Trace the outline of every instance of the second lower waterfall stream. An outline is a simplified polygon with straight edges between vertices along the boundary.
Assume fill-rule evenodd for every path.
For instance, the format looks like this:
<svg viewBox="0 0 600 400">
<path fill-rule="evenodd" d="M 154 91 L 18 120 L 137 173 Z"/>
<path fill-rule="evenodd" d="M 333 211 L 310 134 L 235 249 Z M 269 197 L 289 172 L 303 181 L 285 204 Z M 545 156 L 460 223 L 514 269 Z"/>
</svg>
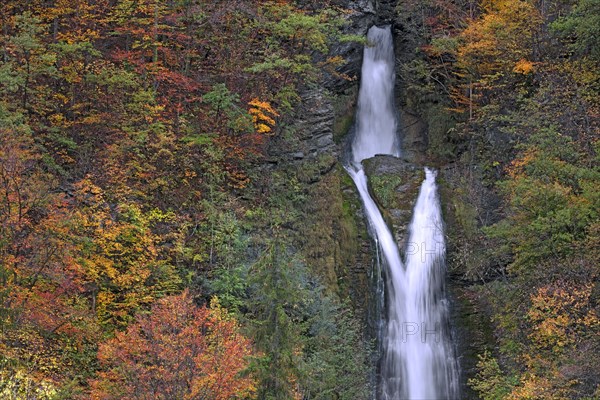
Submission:
<svg viewBox="0 0 600 400">
<path fill-rule="evenodd" d="M 356 128 L 351 149 L 351 156 L 346 168 L 356 185 L 364 205 L 372 235 L 382 256 L 380 261 L 385 272 L 385 298 L 386 320 L 380 338 L 382 345 L 378 400 L 404 399 L 419 400 L 458 399 L 458 369 L 448 330 L 448 307 L 444 291 L 445 247 L 442 217 L 435 179 L 436 172 L 426 168 L 426 177 L 420 189 L 409 230 L 408 244 L 402 256 L 394 237 L 368 190 L 368 179 L 360 162 L 377 154 L 400 156 L 400 148 L 397 137 L 397 121 L 393 98 L 394 92 L 394 67 L 395 61 L 391 28 L 373 26 L 368 33 L 369 46 L 365 46 L 356 120 Z"/>
</svg>

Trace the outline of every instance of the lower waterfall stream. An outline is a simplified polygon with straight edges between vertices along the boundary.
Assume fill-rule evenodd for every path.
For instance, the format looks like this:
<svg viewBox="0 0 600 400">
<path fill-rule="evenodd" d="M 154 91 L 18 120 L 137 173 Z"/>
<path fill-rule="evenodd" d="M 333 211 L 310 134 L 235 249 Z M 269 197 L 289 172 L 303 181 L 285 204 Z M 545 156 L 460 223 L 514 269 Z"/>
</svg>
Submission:
<svg viewBox="0 0 600 400">
<path fill-rule="evenodd" d="M 396 241 L 368 190 L 368 179 L 360 162 L 378 154 L 400 156 L 400 148 L 397 136 L 397 120 L 394 108 L 394 67 L 395 61 L 391 28 L 374 26 L 369 30 L 367 38 L 370 45 L 365 46 L 356 120 L 355 134 L 351 148 L 351 160 L 347 162 L 346 168 L 356 185 L 363 203 L 373 238 L 383 256 L 380 261 L 385 272 L 385 300 L 386 320 L 379 339 L 382 344 L 378 398 L 382 400 L 402 399 L 425 400 L 459 398 L 458 369 L 448 330 L 448 303 L 444 294 L 445 250 L 443 223 L 434 170 L 425 168 L 426 177 L 420 189 L 409 228 L 409 241 L 402 257 Z"/>
</svg>

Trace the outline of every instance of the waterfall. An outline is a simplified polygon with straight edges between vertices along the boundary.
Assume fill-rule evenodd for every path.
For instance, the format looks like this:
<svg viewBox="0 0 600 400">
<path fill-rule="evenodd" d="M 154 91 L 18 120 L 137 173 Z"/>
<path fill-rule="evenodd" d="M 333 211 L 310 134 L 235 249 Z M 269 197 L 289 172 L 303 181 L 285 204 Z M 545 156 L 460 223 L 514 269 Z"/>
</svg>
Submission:
<svg viewBox="0 0 600 400">
<path fill-rule="evenodd" d="M 448 307 L 444 292 L 445 246 L 441 210 L 435 181 L 436 171 L 425 168 L 426 177 L 420 189 L 409 230 L 409 240 L 403 261 L 395 239 L 368 190 L 368 180 L 361 163 L 365 159 L 381 154 L 400 156 L 400 150 L 397 137 L 397 124 L 393 101 L 395 60 L 390 26 L 381 28 L 373 26 L 367 34 L 368 44 L 364 52 L 355 131 L 351 149 L 352 156 L 346 167 L 358 190 L 364 205 L 371 232 L 383 257 L 381 261 L 386 271 L 386 301 L 387 319 L 385 327 L 381 332 L 382 354 L 380 366 L 381 374 L 378 393 L 381 400 L 404 399 L 458 399 L 458 370 L 448 332 Z"/>
<path fill-rule="evenodd" d="M 401 280 L 394 277 L 388 287 L 393 286 L 388 297 L 388 307 L 387 334 L 384 340 L 384 352 L 381 365 L 382 375 L 382 399 L 458 399 L 458 373 L 452 345 L 449 340 L 448 323 L 448 304 L 444 294 L 445 246 L 441 210 L 435 182 L 436 172 L 426 168 L 426 178 L 422 184 L 413 213 L 413 217 L 409 227 L 409 239 L 405 254 L 405 268 Z M 390 268 L 391 276 L 396 272 Z"/>
<path fill-rule="evenodd" d="M 394 69 L 395 60 L 391 32 L 390 28 L 379 28 L 375 26 L 369 30 L 367 37 L 368 45 L 364 50 L 356 123 L 356 133 L 352 147 L 353 161 L 356 167 L 360 169 L 360 162 L 377 154 L 386 154 L 400 156 L 399 146 L 397 139 L 397 125 L 394 107 L 393 95 L 395 78 Z"/>
</svg>

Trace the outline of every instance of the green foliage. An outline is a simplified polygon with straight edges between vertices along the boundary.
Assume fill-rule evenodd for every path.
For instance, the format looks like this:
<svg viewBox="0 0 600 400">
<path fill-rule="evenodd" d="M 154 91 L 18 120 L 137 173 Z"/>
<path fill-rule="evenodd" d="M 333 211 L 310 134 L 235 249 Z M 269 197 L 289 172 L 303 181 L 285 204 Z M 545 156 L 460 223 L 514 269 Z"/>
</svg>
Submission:
<svg viewBox="0 0 600 400">
<path fill-rule="evenodd" d="M 211 116 L 220 118 L 222 113 L 231 112 L 230 110 L 234 108 L 239 101 L 239 95 L 230 92 L 225 84 L 220 83 L 213 86 L 212 90 L 203 96 L 203 101 L 211 107 Z"/>
<path fill-rule="evenodd" d="M 496 359 L 492 357 L 490 353 L 486 351 L 483 355 L 479 355 L 479 360 L 477 364 L 478 371 L 476 376 L 468 381 L 469 386 L 478 392 L 483 400 L 501 400 L 507 398 L 516 382 L 512 379 L 504 374 L 500 368 Z"/>
<path fill-rule="evenodd" d="M 432 51 L 436 54 L 440 55 L 447 54 L 456 54 L 460 46 L 460 42 L 458 38 L 446 36 L 440 37 L 435 37 L 431 39 Z"/>
<path fill-rule="evenodd" d="M 206 145 L 210 145 L 214 142 L 215 136 L 215 135 L 200 133 L 202 134 L 194 134 L 183 137 L 182 140 L 185 143 L 201 147 Z"/>
<path fill-rule="evenodd" d="M 266 251 L 251 269 L 251 289 L 250 312 L 254 321 L 254 329 L 257 346 L 266 355 L 260 371 L 259 398 L 272 399 L 285 399 L 300 395 L 318 399 L 338 398 L 343 399 L 367 399 L 369 394 L 368 369 L 368 356 L 370 348 L 362 339 L 361 329 L 347 307 L 325 294 L 324 288 L 311 280 L 304 266 L 287 254 L 285 248 L 275 242 L 269 245 Z"/>
<path fill-rule="evenodd" d="M 371 389 L 368 379 L 369 366 L 366 357 L 371 349 L 362 337 L 362 328 L 350 311 L 348 305 L 341 305 L 322 294 L 318 297 L 313 297 L 313 301 L 307 304 L 308 312 L 312 316 L 308 322 L 308 338 L 305 350 L 305 364 L 304 368 L 307 380 L 305 395 L 315 399 L 327 399 L 334 398 L 350 400 L 366 399 L 370 397 Z"/>
<path fill-rule="evenodd" d="M 299 84 L 315 83 L 325 70 L 346 79 L 350 79 L 339 74 L 335 70 L 342 60 L 338 57 L 329 57 L 323 61 L 317 62 L 318 57 L 323 58 L 328 55 L 331 43 L 337 41 L 344 42 L 357 41 L 364 44 L 365 39 L 356 35 L 345 35 L 340 32 L 345 21 L 337 10 L 327 7 L 311 12 L 297 8 L 290 4 L 284 3 L 266 3 L 260 7 L 262 18 L 254 21 L 252 28 L 264 34 L 261 38 L 265 41 L 266 45 L 259 59 L 246 69 L 255 74 L 264 73 L 270 81 L 283 83 L 274 93 L 274 97 L 280 102 L 284 110 L 291 110 L 291 106 L 297 103 Z"/>
<path fill-rule="evenodd" d="M 293 85 L 284 85 L 281 89 L 275 96 L 275 100 L 280 104 L 282 111 L 289 113 L 293 110 L 294 106 L 299 103 L 301 99 L 297 91 Z"/>
<path fill-rule="evenodd" d="M 569 14 L 558 19 L 551 24 L 551 28 L 567 41 L 568 47 L 579 55 L 588 56 L 596 61 L 600 60 L 600 44 L 598 40 L 600 36 L 600 1 L 596 0 L 579 0 Z"/>
<path fill-rule="evenodd" d="M 387 175 L 375 175 L 370 178 L 369 182 L 378 201 L 383 208 L 388 209 L 394 208 L 396 193 L 399 186 L 403 183 L 401 177 L 396 175 L 389 174 Z"/>
<path fill-rule="evenodd" d="M 512 178 L 503 184 L 504 193 L 508 196 L 513 213 L 508 220 L 487 230 L 492 237 L 502 238 L 508 242 L 514 255 L 513 271 L 527 275 L 535 271 L 541 260 L 551 257 L 563 258 L 576 252 L 576 243 L 584 239 L 591 223 L 597 219 L 600 208 L 597 193 L 600 180 L 600 171 L 581 164 L 581 153 L 571 139 L 550 128 L 540 130 L 529 138 L 529 143 L 521 156 L 514 161 L 511 168 Z"/>
<path fill-rule="evenodd" d="M 208 250 L 211 264 L 214 264 L 214 274 L 208 284 L 210 292 L 218 296 L 222 305 L 228 309 L 238 311 L 246 306 L 248 298 L 249 279 L 246 254 L 249 243 L 249 239 L 243 231 L 240 223 L 231 211 L 224 211 L 214 210 L 215 214 L 211 216 L 210 225 L 210 242 Z"/>
<path fill-rule="evenodd" d="M 425 103 L 434 99 L 436 88 L 436 83 L 433 79 L 433 72 L 428 64 L 423 60 L 417 58 L 401 65 L 403 75 L 407 75 L 406 84 L 406 89 L 409 95 L 408 99 L 410 102 L 408 106 L 412 109 L 421 111 Z"/>
<path fill-rule="evenodd" d="M 259 377 L 260 381 L 258 397 L 266 399 L 286 399 L 292 397 L 296 389 L 294 382 L 299 377 L 299 358 L 301 351 L 300 327 L 297 323 L 300 316 L 300 305 L 306 293 L 302 275 L 297 262 L 287 259 L 284 248 L 277 242 L 270 244 L 262 256 L 251 269 L 252 296 L 251 311 L 255 323 L 254 336 L 258 347 L 265 355 L 265 363 L 261 368 Z"/>
<path fill-rule="evenodd" d="M 222 305 L 232 311 L 238 311 L 246 305 L 247 301 L 249 285 L 248 281 L 249 277 L 247 268 L 243 266 L 229 268 L 219 267 L 215 270 L 214 277 L 210 282 L 210 288 L 212 292 L 216 293 L 219 298 Z"/>
<path fill-rule="evenodd" d="M 41 41 L 41 34 L 44 28 L 40 20 L 27 11 L 15 18 L 16 30 L 15 34 L 9 38 L 8 45 L 12 47 L 14 56 L 0 65 L 0 75 L 2 86 L 9 93 L 18 93 L 20 97 L 19 105 L 24 109 L 29 108 L 31 99 L 39 101 L 37 96 L 44 97 L 44 85 L 33 85 L 37 80 L 43 77 L 53 77 L 56 73 L 56 54 L 46 50 Z M 36 108 L 43 108 L 47 106 L 43 100 Z"/>
</svg>

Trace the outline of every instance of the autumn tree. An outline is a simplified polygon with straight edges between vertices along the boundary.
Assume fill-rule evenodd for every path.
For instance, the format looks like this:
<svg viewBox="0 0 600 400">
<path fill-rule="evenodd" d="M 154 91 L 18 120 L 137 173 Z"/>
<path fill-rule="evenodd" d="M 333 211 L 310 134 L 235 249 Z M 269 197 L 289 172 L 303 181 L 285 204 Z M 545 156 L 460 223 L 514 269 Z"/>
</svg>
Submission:
<svg viewBox="0 0 600 400">
<path fill-rule="evenodd" d="M 476 106 L 485 104 L 486 97 L 516 82 L 519 76 L 528 75 L 534 71 L 536 59 L 535 53 L 537 48 L 536 36 L 541 24 L 541 19 L 538 11 L 533 3 L 529 1 L 496 0 L 483 3 L 483 14 L 479 17 L 471 20 L 460 35 L 461 44 L 457 48 L 457 65 L 462 76 L 462 83 L 459 89 L 464 91 L 462 98 L 462 103 L 467 103 L 471 119 L 473 115 L 473 110 Z"/>
<path fill-rule="evenodd" d="M 115 337 L 100 345 L 98 357 L 103 369 L 92 383 L 91 398 L 98 399 L 209 399 L 254 398 L 256 381 L 248 372 L 250 357 L 254 354 L 250 340 L 242 335 L 237 321 L 214 298 L 210 307 L 197 307 L 188 291 L 180 295 L 164 298 L 157 302 L 149 315 L 139 314 L 135 322 L 129 326 L 126 331 L 118 332 Z"/>
<path fill-rule="evenodd" d="M 55 393 L 59 383 L 78 380 L 77 375 L 89 373 L 87 362 L 91 343 L 97 338 L 98 329 L 86 292 L 86 276 L 76 256 L 77 250 L 73 240 L 74 216 L 64 195 L 55 191 L 56 184 L 51 175 L 44 171 L 41 155 L 36 151 L 30 129 L 23 123 L 22 115 L 9 113 L 0 103 L 0 246 L 0 351 L 0 375 L 14 393 L 30 390 L 41 393 Z M 79 351 L 79 361 L 70 360 L 69 356 Z"/>
<path fill-rule="evenodd" d="M 501 392 L 509 399 L 548 398 L 594 398 L 598 396 L 598 372 L 587 362 L 597 347 L 598 313 L 596 296 L 598 275 L 598 219 L 600 203 L 597 195 L 600 179 L 597 163 L 598 146 L 597 85 L 598 76 L 589 54 L 583 51 L 574 53 L 567 47 L 558 46 L 550 48 L 539 47 L 542 57 L 530 74 L 532 81 L 503 86 L 508 91 L 491 99 L 486 111 L 479 114 L 474 129 L 476 133 L 493 138 L 504 136 L 505 155 L 496 149 L 487 150 L 497 162 L 503 178 L 494 185 L 504 197 L 503 215 L 499 222 L 483 229 L 493 244 L 487 252 L 493 264 L 505 278 L 493 280 L 485 286 L 495 296 L 483 296 L 493 309 L 491 316 L 495 322 L 499 350 L 496 358 L 485 357 L 480 364 L 480 377 L 471 382 L 484 398 Z M 561 54 L 561 58 L 551 59 L 554 54 Z"/>
<path fill-rule="evenodd" d="M 78 209 L 77 215 L 79 222 L 79 237 L 77 241 L 79 249 L 79 261 L 84 269 L 87 280 L 93 287 L 93 307 L 101 323 L 109 330 L 124 326 L 133 318 L 133 314 L 150 304 L 158 298 L 179 291 L 180 278 L 172 265 L 158 257 L 158 238 L 150 232 L 150 224 L 170 217 L 159 212 L 146 214 L 134 205 L 120 204 L 115 214 L 111 213 L 101 189 L 85 178 L 75 185 L 75 193 Z"/>
<path fill-rule="evenodd" d="M 336 393 L 346 393 L 332 377 L 342 368 L 349 377 L 351 369 L 336 360 L 338 353 L 317 346 L 318 339 L 349 351 L 357 339 L 355 332 L 345 338 L 339 334 L 344 328 L 308 333 L 309 306 L 299 310 L 276 304 L 291 292 L 295 305 L 301 305 L 300 297 L 322 292 L 308 290 L 306 272 L 300 290 L 290 283 L 282 293 L 270 286 L 264 296 L 259 281 L 239 274 L 255 262 L 250 238 L 262 234 L 252 224 L 267 214 L 256 206 L 277 191 L 253 188 L 252 180 L 265 171 L 258 172 L 270 140 L 289 124 L 303 85 L 317 82 L 323 71 L 335 74 L 341 58 L 328 55 L 330 41 L 340 39 L 340 9 L 315 8 L 303 2 L 111 0 L 6 0 L 0 14 L 0 330 L 0 397 L 7 392 L 35 394 L 39 397 L 72 398 L 83 389 L 98 367 L 95 354 L 99 338 L 127 329 L 136 314 L 148 313 L 157 300 L 180 292 L 184 286 L 203 285 L 223 297 L 223 303 L 240 313 L 249 326 L 252 318 L 288 325 L 275 333 L 257 329 L 274 365 L 260 364 L 262 386 L 282 385 L 281 393 L 326 393 L 336 385 Z M 204 334 L 230 318 L 216 306 L 192 312 L 208 321 L 201 327 Z M 195 375 L 189 396 L 215 392 L 210 382 L 228 378 L 211 372 L 210 378 Z M 292 275 L 286 263 L 269 272 L 267 262 L 258 277 L 271 285 L 282 281 L 275 275 Z M 299 215 L 281 202 L 271 210 L 278 220 L 288 220 Z M 260 391 L 242 376 L 234 379 L 247 389 L 230 389 L 244 396 Z M 294 336 L 278 352 L 277 343 L 287 332 Z M 307 379 L 306 366 L 309 358 L 318 371 Z M 303 338 L 310 336 L 310 352 L 302 353 Z M 116 341 L 108 341 L 102 350 L 106 356 Z M 213 333 L 202 337 L 211 343 L 218 341 Z M 295 183 L 293 196 L 299 197 L 300 187 Z M 103 386 L 106 395 L 119 396 Z M 312 384 L 322 378 L 326 385 Z M 278 315 L 270 314 L 273 304 Z"/>
</svg>

